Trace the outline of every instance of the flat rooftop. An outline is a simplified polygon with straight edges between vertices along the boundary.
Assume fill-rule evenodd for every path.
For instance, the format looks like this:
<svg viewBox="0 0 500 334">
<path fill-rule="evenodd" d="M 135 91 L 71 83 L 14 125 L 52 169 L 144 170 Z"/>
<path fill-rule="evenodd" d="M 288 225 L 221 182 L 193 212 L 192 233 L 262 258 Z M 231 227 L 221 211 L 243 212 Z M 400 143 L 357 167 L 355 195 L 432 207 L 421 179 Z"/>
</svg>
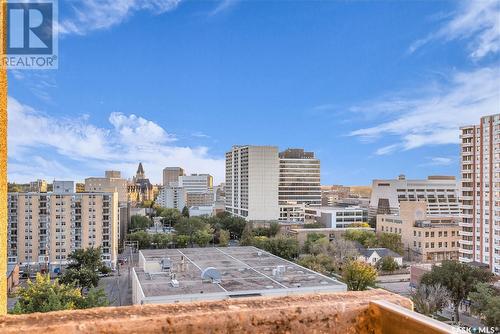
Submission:
<svg viewBox="0 0 500 334">
<path fill-rule="evenodd" d="M 139 267 L 134 268 L 137 277 L 136 281 L 140 287 L 144 297 L 135 299 L 134 303 L 165 302 L 223 299 L 233 297 L 268 295 L 284 295 L 301 292 L 338 291 L 346 291 L 345 285 L 334 279 L 307 269 L 291 262 L 254 247 L 209 247 L 203 248 L 168 249 L 154 250 L 141 250 L 139 256 Z M 215 267 L 221 276 L 220 283 L 214 283 L 201 280 L 201 272 L 208 267 Z M 160 260 L 170 258 L 172 263 L 170 272 L 161 271 Z M 174 277 L 179 283 L 179 287 L 174 287 L 171 283 Z M 285 271 L 281 274 L 275 272 L 279 265 Z M 183 256 L 185 265 L 181 265 Z"/>
</svg>

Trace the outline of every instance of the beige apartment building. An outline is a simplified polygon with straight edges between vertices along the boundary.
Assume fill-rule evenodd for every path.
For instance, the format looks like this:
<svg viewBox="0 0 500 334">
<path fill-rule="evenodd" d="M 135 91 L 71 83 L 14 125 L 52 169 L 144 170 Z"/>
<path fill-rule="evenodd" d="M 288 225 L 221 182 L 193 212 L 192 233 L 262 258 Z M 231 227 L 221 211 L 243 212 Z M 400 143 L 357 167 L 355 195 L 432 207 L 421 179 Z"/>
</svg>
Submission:
<svg viewBox="0 0 500 334">
<path fill-rule="evenodd" d="M 461 207 L 462 215 L 460 249 L 460 262 L 480 262 L 488 265 L 493 273 L 500 274 L 500 114 L 481 117 L 479 125 L 466 126 L 461 128 L 461 196 L 462 200 Z"/>
<path fill-rule="evenodd" d="M 226 153 L 226 167 L 225 171 L 226 175 L 225 202 L 226 211 L 236 216 L 242 217 L 248 220 L 278 220 L 280 212 L 278 202 L 279 170 L 279 165 L 278 148 L 274 146 L 233 146 L 231 150 Z"/>
<path fill-rule="evenodd" d="M 118 192 L 118 202 L 128 202 L 127 180 L 122 178 L 121 177 L 121 171 L 105 171 L 105 177 L 91 177 L 85 179 L 85 192 Z"/>
<path fill-rule="evenodd" d="M 412 260 L 416 260 L 426 262 L 437 262 L 449 259 L 457 260 L 459 251 L 459 234 L 460 228 L 457 216 L 445 216 L 429 215 L 426 201 L 421 201 L 417 202 L 400 202 L 400 214 L 395 214 L 377 215 L 376 232 L 396 233 L 400 235 L 405 249 L 405 255 L 408 253 Z"/>
<path fill-rule="evenodd" d="M 22 265 L 35 265 L 51 270 L 66 264 L 68 255 L 73 251 L 77 249 L 92 247 L 101 247 L 103 260 L 109 267 L 115 267 L 117 258 L 119 232 L 118 209 L 118 193 L 8 193 L 8 259 L 10 263 L 18 263 Z"/>
</svg>

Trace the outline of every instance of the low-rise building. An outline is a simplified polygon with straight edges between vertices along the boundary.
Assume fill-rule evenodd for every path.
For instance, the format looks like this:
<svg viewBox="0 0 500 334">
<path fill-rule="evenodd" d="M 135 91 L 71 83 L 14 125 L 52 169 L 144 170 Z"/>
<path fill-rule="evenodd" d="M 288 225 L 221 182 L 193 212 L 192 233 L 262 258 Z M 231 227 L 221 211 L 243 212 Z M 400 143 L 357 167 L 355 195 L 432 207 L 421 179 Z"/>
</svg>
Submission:
<svg viewBox="0 0 500 334">
<path fill-rule="evenodd" d="M 360 260 L 368 264 L 375 266 L 382 258 L 389 257 L 393 258 L 396 263 L 401 267 L 403 263 L 403 257 L 399 254 L 389 249 L 385 248 L 361 248 L 357 250 L 360 252 L 359 260 Z"/>
<path fill-rule="evenodd" d="M 321 224 L 327 228 L 344 228 L 352 226 L 353 224 L 358 225 L 367 222 L 368 209 L 357 206 L 350 207 L 308 207 L 305 211 L 309 221 L 313 220 Z"/>
<path fill-rule="evenodd" d="M 182 187 L 176 186 L 175 182 L 171 182 L 171 186 L 166 186 L 161 189 L 156 199 L 156 204 L 162 207 L 167 208 L 174 208 L 180 211 L 187 205 L 187 197 L 186 190 Z"/>
<path fill-rule="evenodd" d="M 428 215 L 427 210 L 427 202 L 400 202 L 400 214 L 377 215 L 377 223 L 376 228 L 377 232 L 395 233 L 401 235 L 401 239 L 405 249 L 411 259 L 427 262 L 435 262 L 450 259 L 457 260 L 459 249 L 459 218 L 452 216 L 446 216 Z"/>
</svg>

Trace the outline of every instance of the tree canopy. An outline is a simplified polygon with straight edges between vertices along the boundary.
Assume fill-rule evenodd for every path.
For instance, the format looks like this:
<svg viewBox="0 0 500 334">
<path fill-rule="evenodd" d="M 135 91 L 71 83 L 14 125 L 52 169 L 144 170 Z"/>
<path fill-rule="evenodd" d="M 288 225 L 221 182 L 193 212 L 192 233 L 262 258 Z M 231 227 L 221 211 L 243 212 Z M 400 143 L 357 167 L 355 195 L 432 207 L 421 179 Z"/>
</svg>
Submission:
<svg viewBox="0 0 500 334">
<path fill-rule="evenodd" d="M 133 215 L 131 218 L 131 222 L 128 228 L 129 231 L 144 230 L 145 230 L 150 227 L 151 227 L 152 223 L 150 219 L 148 217 L 139 215 Z"/>
<path fill-rule="evenodd" d="M 59 283 L 58 278 L 51 282 L 50 275 L 37 274 L 36 278 L 34 282 L 29 280 L 26 287 L 20 287 L 16 293 L 18 299 L 11 313 L 17 314 L 21 314 L 39 312 L 45 312 L 104 306 L 107 306 L 109 303 L 103 290 L 90 290 L 86 296 L 82 295 L 81 290 L 70 284 Z"/>
<path fill-rule="evenodd" d="M 343 268 L 342 276 L 344 281 L 347 285 L 349 291 L 359 291 L 366 290 L 367 287 L 374 285 L 376 280 L 377 274 L 376 270 L 370 265 L 360 261 L 354 260 L 347 263 Z"/>
<path fill-rule="evenodd" d="M 448 290 L 450 298 L 454 306 L 455 312 L 455 320 L 459 321 L 459 304 L 468 297 L 469 293 L 476 291 L 476 286 L 478 283 L 487 282 L 491 279 L 492 274 L 484 269 L 478 268 L 465 263 L 461 263 L 457 261 L 446 260 L 441 263 L 441 266 L 433 266 L 432 270 L 428 273 L 424 274 L 421 280 L 421 284 L 432 285 L 440 285 L 444 287 Z"/>
<path fill-rule="evenodd" d="M 99 272 L 106 273 L 110 271 L 110 270 L 103 262 L 101 258 L 101 249 L 92 247 L 85 249 L 78 249 L 72 252 L 68 257 L 69 264 L 67 266 L 61 279 L 61 282 L 67 284 L 73 284 L 81 288 L 87 288 L 89 289 L 98 285 L 99 279 Z"/>
</svg>

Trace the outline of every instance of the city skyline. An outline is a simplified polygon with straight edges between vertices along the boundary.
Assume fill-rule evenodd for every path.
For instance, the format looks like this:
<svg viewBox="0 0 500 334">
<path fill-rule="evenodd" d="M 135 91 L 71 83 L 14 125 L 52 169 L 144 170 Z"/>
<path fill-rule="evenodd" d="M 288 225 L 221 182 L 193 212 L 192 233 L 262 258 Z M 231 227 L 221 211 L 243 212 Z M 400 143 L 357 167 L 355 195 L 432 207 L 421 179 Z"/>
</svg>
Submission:
<svg viewBox="0 0 500 334">
<path fill-rule="evenodd" d="M 132 177 L 138 162 L 142 161 L 153 183 L 161 183 L 162 169 L 167 166 L 182 166 L 189 173 L 210 173 L 217 184 L 223 181 L 225 152 L 234 144 L 275 145 L 282 149 L 300 147 L 315 153 L 322 163 L 321 184 L 367 185 L 375 178 L 393 178 L 402 172 L 410 178 L 423 178 L 431 174 L 459 176 L 459 126 L 475 124 L 480 117 L 496 113 L 500 99 L 498 43 L 498 1 L 471 2 L 349 3 L 330 2 L 309 4 L 305 2 L 276 3 L 242 2 L 179 2 L 175 1 L 109 2 L 108 6 L 95 6 L 95 1 L 60 3 L 59 69 L 55 71 L 10 71 L 9 79 L 9 180 L 22 183 L 40 178 L 82 180 L 86 177 L 101 175 L 103 170 L 121 170 L 126 178 Z M 139 34 L 146 25 L 149 36 Z M 88 14 L 77 16 L 75 10 Z"/>
</svg>

